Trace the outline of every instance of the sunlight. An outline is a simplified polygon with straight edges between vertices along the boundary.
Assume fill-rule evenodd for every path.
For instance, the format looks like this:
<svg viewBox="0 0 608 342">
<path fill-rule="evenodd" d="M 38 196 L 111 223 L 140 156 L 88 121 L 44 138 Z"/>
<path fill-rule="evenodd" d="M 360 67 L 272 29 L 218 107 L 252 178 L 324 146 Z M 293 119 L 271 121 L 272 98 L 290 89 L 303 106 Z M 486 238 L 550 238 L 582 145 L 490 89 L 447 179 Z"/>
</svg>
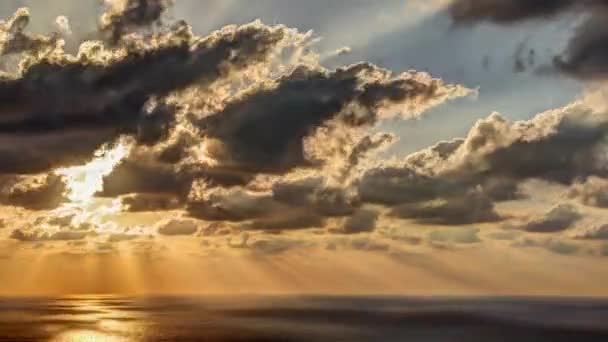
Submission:
<svg viewBox="0 0 608 342">
<path fill-rule="evenodd" d="M 84 205 L 89 204 L 96 193 L 102 190 L 103 186 L 103 178 L 111 173 L 114 168 L 128 155 L 132 148 L 133 144 L 130 138 L 121 137 L 116 143 L 103 145 L 100 149 L 96 151 L 93 159 L 85 165 L 57 169 L 55 172 L 59 175 L 64 177 L 68 191 L 67 196 L 70 202 L 77 204 Z"/>
</svg>

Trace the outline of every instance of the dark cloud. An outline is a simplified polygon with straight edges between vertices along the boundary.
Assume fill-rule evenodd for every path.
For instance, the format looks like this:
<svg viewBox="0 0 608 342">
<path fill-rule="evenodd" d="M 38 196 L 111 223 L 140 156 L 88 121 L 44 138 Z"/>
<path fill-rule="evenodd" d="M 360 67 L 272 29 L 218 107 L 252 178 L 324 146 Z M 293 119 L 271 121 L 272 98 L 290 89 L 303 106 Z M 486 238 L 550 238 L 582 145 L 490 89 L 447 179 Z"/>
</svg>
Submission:
<svg viewBox="0 0 608 342">
<path fill-rule="evenodd" d="M 558 14 L 574 5 L 579 1 L 573 0 L 535 0 L 531 1 L 527 0 L 454 0 L 449 7 L 449 12 L 457 23 L 474 23 L 480 21 L 487 21 L 507 24 L 528 19 L 541 18 L 548 19 Z"/>
<path fill-rule="evenodd" d="M 257 173 L 282 173 L 297 167 L 313 166 L 320 161 L 308 158 L 304 149 L 305 138 L 312 136 L 316 130 L 333 120 L 338 120 L 343 126 L 354 128 L 373 124 L 378 121 L 380 111 L 396 106 L 407 115 L 414 115 L 432 105 L 450 98 L 467 94 L 467 90 L 457 86 L 444 85 L 442 81 L 410 73 L 397 75 L 368 63 L 361 63 L 331 71 L 301 67 L 263 88 L 256 88 L 230 103 L 220 112 L 204 118 L 198 125 L 210 138 L 209 155 L 220 164 Z"/>
<path fill-rule="evenodd" d="M 576 222 L 580 221 L 583 217 L 575 206 L 565 204 L 560 204 L 552 209 L 544 215 L 540 217 L 532 219 L 523 225 L 522 229 L 529 232 L 542 233 L 550 233 L 563 231 L 572 227 Z"/>
<path fill-rule="evenodd" d="M 308 178 L 292 181 L 279 181 L 273 184 L 272 191 L 272 196 L 276 201 L 290 206 L 297 207 L 310 208 L 321 215 L 331 217 L 337 217 L 349 215 L 361 204 L 356 194 L 348 191 L 347 189 L 336 186 L 327 185 L 324 178 L 318 177 L 316 178 Z"/>
<path fill-rule="evenodd" d="M 301 229 L 316 228 L 323 228 L 325 225 L 325 217 L 305 209 L 300 210 L 294 210 L 281 214 L 277 214 L 270 217 L 255 220 L 244 227 L 247 229 L 273 231 Z"/>
<path fill-rule="evenodd" d="M 41 176 L 6 176 L 0 178 L 1 187 L 0 192 L 0 203 L 7 205 L 17 206 L 37 210 L 55 209 L 65 201 L 66 186 L 62 178 L 58 176 L 50 175 L 43 175 Z"/>
<path fill-rule="evenodd" d="M 178 198 L 174 196 L 162 194 L 154 194 L 138 193 L 121 197 L 121 203 L 123 210 L 131 212 L 136 212 L 159 211 L 176 209 L 180 207 L 180 202 Z"/>
<path fill-rule="evenodd" d="M 42 150 L 31 149 L 22 154 L 10 149 L 8 143 L 2 153 L 12 162 L 3 162 L 1 168 L 20 173 L 40 172 L 50 168 L 88 158 L 101 142 L 111 141 L 121 134 L 140 135 L 142 142 L 149 143 L 163 136 L 175 123 L 175 111 L 167 108 L 148 110 L 144 107 L 151 99 L 161 97 L 195 84 L 203 87 L 238 70 L 263 62 L 271 51 L 286 37 L 286 27 L 270 27 L 257 22 L 239 27 L 228 27 L 206 37 L 195 37 L 185 23 L 179 23 L 140 43 L 114 49 L 105 48 L 101 43 L 89 42 L 83 44 L 77 56 L 66 55 L 58 48 L 50 53 L 29 59 L 18 73 L 0 80 L 0 114 L 0 133 L 5 140 L 26 141 L 26 147 L 38 141 Z M 70 137 L 80 131 L 83 138 L 79 144 L 71 144 Z"/>
<path fill-rule="evenodd" d="M 107 0 L 108 11 L 101 17 L 100 31 L 105 35 L 108 40 L 114 44 L 118 43 L 125 34 L 135 29 L 149 27 L 154 24 L 160 24 L 161 16 L 173 2 L 173 0 Z"/>
<path fill-rule="evenodd" d="M 1 200 L 5 203 L 36 209 L 55 208 L 65 201 L 66 188 L 63 180 L 52 175 L 52 169 L 86 163 L 97 149 L 126 135 L 133 138 L 131 152 L 103 180 L 103 189 L 95 195 L 120 198 L 127 211 L 169 210 L 184 206 L 191 217 L 205 220 L 243 222 L 246 228 L 266 230 L 322 228 L 329 217 L 347 217 L 348 231 L 370 230 L 376 219 L 368 212 L 359 210 L 362 204 L 356 185 L 370 155 L 395 140 L 391 134 L 369 133 L 381 120 L 392 117 L 413 118 L 431 107 L 472 92 L 464 87 L 445 83 L 426 74 L 413 71 L 397 74 L 366 62 L 329 70 L 320 66 L 318 57 L 309 51 L 313 33 L 303 34 L 283 26 L 267 26 L 258 21 L 240 26 L 229 26 L 202 37 L 195 35 L 186 22 L 165 23 L 164 14 L 173 1 L 167 0 L 109 0 L 94 37 L 101 40 L 83 42 L 73 54 L 64 51 L 60 34 L 36 35 L 28 33 L 29 13 L 22 9 L 0 28 L 2 51 L 18 62 L 0 81 L 0 173 L 21 180 L 4 187 Z M 174 224 L 158 228 L 158 233 L 169 235 L 190 234 L 190 230 Z M 44 184 L 21 186 L 23 176 L 49 173 Z M 254 189 L 260 177 L 272 177 L 263 189 Z M 308 172 L 309 177 L 293 180 L 290 176 L 294 172 Z"/>
<path fill-rule="evenodd" d="M 256 193 L 237 188 L 225 190 L 227 189 L 216 188 L 207 190 L 202 197 L 189 202 L 187 208 L 188 213 L 193 217 L 205 220 L 214 221 L 231 221 L 235 222 L 244 221 L 255 219 L 264 219 L 273 217 L 277 213 L 284 213 L 288 207 L 275 201 L 270 194 L 264 193 Z"/>
<path fill-rule="evenodd" d="M 348 234 L 354 234 L 375 231 L 377 222 L 378 221 L 379 213 L 375 211 L 362 209 L 357 211 L 351 216 L 347 218 L 342 227 L 341 232 Z"/>
<path fill-rule="evenodd" d="M 11 233 L 10 238 L 23 242 L 31 242 L 54 241 L 76 241 L 84 239 L 92 233 L 85 231 L 62 230 L 54 232 L 46 232 L 42 230 L 38 229 L 30 230 L 16 229 Z"/>
<path fill-rule="evenodd" d="M 343 181 L 349 177 L 352 172 L 369 153 L 375 150 L 379 149 L 392 143 L 396 138 L 391 134 L 380 134 L 375 136 L 366 136 L 359 141 L 352 149 L 347 159 L 346 164 L 343 169 L 340 178 Z"/>
<path fill-rule="evenodd" d="M 572 76 L 586 79 L 605 78 L 608 74 L 608 50 L 606 46 L 608 39 L 608 2 L 601 0 L 546 0 L 538 1 L 516 0 L 454 0 L 449 8 L 449 12 L 456 23 L 463 24 L 469 24 L 484 21 L 506 24 L 512 24 L 535 19 L 550 19 L 558 15 L 566 13 L 585 13 L 586 17 L 576 29 L 564 52 L 554 58 L 553 66 L 559 71 Z"/>
<path fill-rule="evenodd" d="M 462 197 L 445 198 L 419 203 L 402 204 L 393 208 L 390 213 L 391 216 L 406 219 L 414 219 L 419 222 L 433 224 L 457 225 L 484 222 L 496 222 L 502 219 L 495 210 L 493 201 L 482 193 L 478 192 L 472 192 Z"/>
<path fill-rule="evenodd" d="M 573 234 L 573 238 L 583 240 L 608 240 L 608 224 L 600 224 L 577 232 Z"/>
<path fill-rule="evenodd" d="M 586 181 L 577 183 L 572 186 L 568 192 L 568 197 L 570 198 L 579 200 L 583 204 L 589 206 L 603 208 L 608 208 L 608 180 L 597 177 L 589 177 Z"/>
</svg>

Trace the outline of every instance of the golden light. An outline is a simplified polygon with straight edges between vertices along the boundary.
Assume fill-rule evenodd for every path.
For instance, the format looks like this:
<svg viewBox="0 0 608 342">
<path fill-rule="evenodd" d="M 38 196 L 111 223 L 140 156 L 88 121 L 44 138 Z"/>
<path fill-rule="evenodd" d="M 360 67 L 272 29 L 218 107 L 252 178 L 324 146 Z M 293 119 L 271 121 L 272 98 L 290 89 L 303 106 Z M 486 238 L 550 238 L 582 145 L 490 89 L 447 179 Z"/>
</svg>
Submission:
<svg viewBox="0 0 608 342">
<path fill-rule="evenodd" d="M 95 194 L 103 189 L 103 178 L 111 173 L 114 168 L 128 155 L 133 146 L 133 142 L 130 138 L 122 137 L 113 144 L 109 144 L 103 145 L 100 149 L 95 152 L 94 157 L 91 161 L 84 165 L 57 169 L 55 173 L 64 177 L 68 189 L 67 196 L 70 202 L 81 205 L 89 204 L 93 199 Z"/>
</svg>

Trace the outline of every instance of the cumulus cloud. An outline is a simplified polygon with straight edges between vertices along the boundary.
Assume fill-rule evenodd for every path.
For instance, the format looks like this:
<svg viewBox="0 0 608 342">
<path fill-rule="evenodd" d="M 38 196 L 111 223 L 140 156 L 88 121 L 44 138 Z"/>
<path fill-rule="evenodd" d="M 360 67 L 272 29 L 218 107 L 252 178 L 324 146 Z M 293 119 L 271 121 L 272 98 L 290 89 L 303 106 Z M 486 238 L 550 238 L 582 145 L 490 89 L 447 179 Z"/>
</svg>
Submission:
<svg viewBox="0 0 608 342">
<path fill-rule="evenodd" d="M 162 15 L 173 2 L 173 0 L 105 0 L 107 11 L 102 15 L 100 25 L 100 31 L 105 34 L 112 43 L 117 43 L 127 33 L 135 29 L 148 27 L 153 24 L 159 23 Z"/>
<path fill-rule="evenodd" d="M 539 114 L 527 121 L 510 122 L 497 113 L 477 122 L 464 139 L 441 142 L 431 147 L 409 155 L 404 160 L 385 162 L 366 170 L 357 183 L 361 203 L 375 203 L 393 207 L 392 214 L 398 217 L 445 223 L 467 223 L 498 220 L 499 216 L 494 210 L 494 202 L 517 200 L 525 196 L 519 187 L 522 182 L 532 179 L 537 179 L 567 185 L 575 184 L 571 192 L 571 197 L 585 197 L 584 201 L 601 201 L 601 182 L 595 178 L 589 178 L 592 183 L 586 187 L 578 180 L 590 177 L 603 177 L 608 171 L 605 155 L 608 118 L 604 106 L 596 104 L 596 97 L 602 94 L 594 94 L 564 107 Z"/>
<path fill-rule="evenodd" d="M 571 187 L 568 192 L 568 197 L 572 199 L 577 199 L 583 204 L 589 206 L 603 208 L 608 208 L 608 180 L 597 177 L 590 177 L 583 182 L 578 182 Z"/>
<path fill-rule="evenodd" d="M 576 232 L 572 235 L 574 239 L 587 240 L 608 240 L 608 224 L 600 224 Z"/>
<path fill-rule="evenodd" d="M 123 209 L 130 212 L 184 209 L 190 217 L 201 220 L 240 222 L 243 229 L 268 230 L 323 228 L 330 218 L 342 218 L 344 232 L 353 233 L 373 231 L 379 214 L 361 207 L 368 202 L 380 203 L 364 188 L 374 182 L 359 177 L 370 167 L 369 156 L 396 140 L 393 135 L 376 131 L 381 121 L 390 118 L 410 119 L 443 102 L 474 93 L 463 86 L 446 83 L 426 73 L 411 71 L 396 73 L 367 62 L 330 69 L 324 68 L 310 46 L 316 41 L 312 33 L 302 33 L 281 25 L 269 26 L 257 21 L 239 26 L 228 26 L 204 36 L 195 35 L 188 23 L 165 21 L 172 0 L 108 0 L 92 41 L 77 41 L 81 35 L 70 36 L 71 43 L 81 44 L 72 53 L 64 50 L 64 40 L 73 30 L 67 17 L 58 17 L 55 23 L 57 31 L 44 36 L 28 33 L 29 12 L 23 8 L 0 26 L 0 52 L 18 61 L 0 76 L 0 183 L 0 203 L 40 210 L 54 209 L 66 201 L 66 180 L 54 174 L 53 169 L 86 163 L 99 147 L 126 135 L 134 138 L 130 153 L 103 180 L 103 189 L 96 195 L 120 199 Z M 40 222 L 53 228 L 15 230 L 12 238 L 24 241 L 79 240 L 95 228 L 73 225 L 74 217 L 61 217 L 62 222 Z M 159 235 L 194 235 L 198 230 L 197 220 L 173 219 L 156 226 Z M 424 200 L 466 196 L 474 186 L 446 183 L 445 188 L 455 188 L 453 196 L 435 188 Z M 489 220 L 494 208 L 478 202 L 477 213 L 464 216 L 470 221 Z M 108 243 L 135 239 L 138 234 L 114 232 L 108 236 Z M 460 210 L 451 204 L 438 209 L 451 218 Z M 439 178 L 420 172 L 422 186 Z M 437 147 L 437 153 L 451 154 L 450 146 Z M 217 235 L 224 230 L 207 229 L 200 234 Z"/>
<path fill-rule="evenodd" d="M 0 166 L 0 171 L 23 173 L 41 172 L 60 165 L 74 163 L 91 155 L 101 142 L 111 141 L 121 134 L 138 135 L 152 122 L 162 130 L 170 129 L 175 123 L 176 112 L 145 107 L 151 100 L 194 85 L 204 87 L 232 73 L 264 62 L 272 51 L 289 38 L 293 31 L 281 26 L 272 27 L 256 22 L 238 27 L 232 25 L 203 38 L 192 34 L 187 24 L 179 23 L 165 29 L 148 39 L 136 40 L 127 46 L 109 47 L 94 41 L 84 42 L 75 56 L 65 53 L 60 46 L 43 55 L 27 56 L 17 72 L 1 79 L 0 84 L 3 119 L 0 123 L 0 132 L 7 141 L 1 152 L 7 161 Z M 23 31 L 28 24 L 24 18 L 18 26 Z M 18 151 L 8 148 L 18 143 L 24 143 Z M 74 143 L 76 133 L 81 143 Z"/>
<path fill-rule="evenodd" d="M 138 193 L 121 197 L 121 204 L 124 210 L 131 212 L 140 212 L 166 210 L 176 209 L 180 207 L 179 199 L 175 196 L 151 193 Z"/>
<path fill-rule="evenodd" d="M 461 197 L 456 197 L 439 199 L 426 202 L 403 204 L 393 208 L 390 215 L 395 217 L 407 219 L 414 219 L 419 222 L 423 223 L 453 225 L 457 225 L 484 222 L 495 222 L 501 220 L 500 216 L 495 210 L 494 203 L 490 198 L 479 192 L 473 192 Z"/>
<path fill-rule="evenodd" d="M 20 229 L 16 229 L 11 233 L 10 238 L 23 242 L 32 242 L 55 241 L 76 241 L 84 239 L 91 234 L 91 232 L 85 231 L 63 230 L 56 231 L 52 232 L 48 232 L 40 229 L 26 230 Z"/>
<path fill-rule="evenodd" d="M 414 116 L 430 106 L 443 102 L 448 99 L 469 94 L 468 90 L 458 86 L 448 85 L 423 73 L 407 73 L 396 75 L 369 63 L 360 63 L 331 71 L 303 66 L 295 69 L 292 73 L 261 87 L 256 87 L 228 104 L 222 111 L 204 118 L 198 124 L 201 130 L 209 135 L 209 156 L 225 167 L 235 168 L 258 173 L 283 173 L 297 167 L 311 166 L 319 162 L 308 157 L 304 148 L 306 138 L 311 137 L 315 131 L 333 120 L 338 120 L 340 127 L 354 128 L 371 125 L 377 122 L 382 111 L 398 111 L 407 116 Z"/>
<path fill-rule="evenodd" d="M 351 216 L 347 218 L 342 227 L 342 233 L 352 234 L 370 232 L 375 230 L 379 214 L 378 212 L 371 210 L 362 209 L 357 211 Z"/>
<path fill-rule="evenodd" d="M 37 176 L 23 176 L 13 177 L 15 176 L 0 177 L 0 203 L 8 205 L 18 206 L 30 209 L 39 210 L 54 209 L 61 205 L 65 200 L 66 187 L 64 181 L 61 177 L 53 175 L 39 175 Z"/>
<path fill-rule="evenodd" d="M 583 217 L 576 207 L 568 204 L 561 204 L 556 206 L 542 216 L 532 219 L 521 227 L 524 231 L 539 233 L 550 233 L 563 231 L 570 228 Z"/>
<path fill-rule="evenodd" d="M 169 221 L 159 223 L 157 230 L 159 234 L 164 235 L 170 236 L 189 235 L 193 235 L 198 231 L 199 227 L 198 222 L 191 220 L 173 219 L 167 220 Z"/>
</svg>

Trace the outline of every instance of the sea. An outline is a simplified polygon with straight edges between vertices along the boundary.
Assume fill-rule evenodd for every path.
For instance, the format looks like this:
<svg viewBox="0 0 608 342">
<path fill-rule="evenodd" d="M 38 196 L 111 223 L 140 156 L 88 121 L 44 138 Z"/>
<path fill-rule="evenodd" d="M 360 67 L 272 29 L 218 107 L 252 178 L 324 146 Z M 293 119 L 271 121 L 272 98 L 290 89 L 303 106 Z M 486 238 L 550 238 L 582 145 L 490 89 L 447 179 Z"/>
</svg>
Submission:
<svg viewBox="0 0 608 342">
<path fill-rule="evenodd" d="M 608 300 L 592 298 L 471 298 L 431 297 L 355 296 L 270 296 L 140 297 L 102 296 L 95 295 L 57 298 L 0 298 L 0 341 L 238 341 L 485 341 L 608 341 Z"/>
</svg>

